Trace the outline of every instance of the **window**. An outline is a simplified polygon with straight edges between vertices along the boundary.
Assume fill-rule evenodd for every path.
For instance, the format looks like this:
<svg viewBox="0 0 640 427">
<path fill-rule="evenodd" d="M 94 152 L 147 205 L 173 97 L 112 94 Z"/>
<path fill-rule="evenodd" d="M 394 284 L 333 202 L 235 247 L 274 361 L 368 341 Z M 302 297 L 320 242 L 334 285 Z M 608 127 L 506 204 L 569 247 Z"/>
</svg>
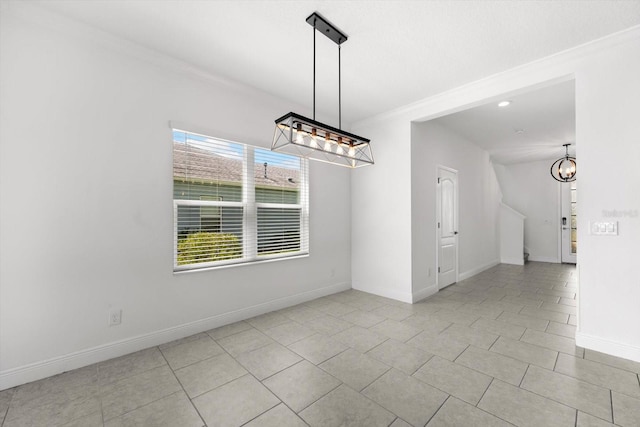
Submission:
<svg viewBox="0 0 640 427">
<path fill-rule="evenodd" d="M 188 270 L 308 254 L 308 187 L 307 160 L 259 148 L 174 129 L 173 136 L 174 261 L 174 271 Z"/>
</svg>

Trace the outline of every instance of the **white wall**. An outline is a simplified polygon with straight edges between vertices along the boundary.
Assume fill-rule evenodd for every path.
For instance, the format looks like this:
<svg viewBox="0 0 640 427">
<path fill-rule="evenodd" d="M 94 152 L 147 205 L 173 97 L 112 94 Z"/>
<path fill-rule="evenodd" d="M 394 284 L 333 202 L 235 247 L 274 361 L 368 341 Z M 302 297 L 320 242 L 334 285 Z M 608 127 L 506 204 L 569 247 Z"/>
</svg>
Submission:
<svg viewBox="0 0 640 427">
<path fill-rule="evenodd" d="M 526 217 L 517 211 L 501 202 L 499 216 L 499 234 L 500 262 L 505 264 L 524 265 L 524 255 L 523 251 L 524 245 L 524 222 Z"/>
<path fill-rule="evenodd" d="M 437 267 L 436 262 L 436 185 L 438 164 L 458 171 L 459 226 L 458 242 L 459 262 L 459 277 L 463 279 L 499 262 L 498 211 L 501 196 L 495 175 L 487 153 L 472 142 L 454 133 L 434 120 L 412 125 L 411 149 L 412 201 L 412 265 L 413 293 L 422 296 L 436 284 Z"/>
<path fill-rule="evenodd" d="M 399 175 L 404 179 L 411 162 L 404 158 L 392 160 L 378 154 L 389 151 L 378 146 L 392 143 L 405 151 L 410 144 L 410 137 L 404 129 L 413 121 L 430 119 L 481 104 L 574 78 L 576 83 L 576 133 L 580 173 L 578 236 L 580 250 L 578 254 L 579 288 L 578 345 L 640 361 L 640 311 L 636 308 L 640 297 L 637 263 L 640 234 L 640 215 L 632 216 L 633 212 L 640 211 L 638 192 L 640 173 L 637 163 L 640 156 L 640 122 L 636 119 L 640 105 L 640 26 L 624 32 L 481 80 L 432 97 L 415 104 L 354 124 L 354 132 L 365 135 L 370 127 L 378 135 L 385 135 L 384 140 L 371 139 L 380 163 L 390 162 L 386 168 L 370 168 L 365 179 L 352 179 L 352 193 L 366 192 L 367 181 L 381 182 L 384 178 Z M 607 209 L 630 213 L 619 217 L 620 235 L 616 237 L 592 236 L 587 233 L 589 221 L 603 220 Z M 364 235 L 364 240 L 354 241 L 354 249 L 364 247 L 372 254 L 382 250 L 406 252 L 411 240 L 410 232 L 405 229 L 391 247 L 384 247 L 387 242 Z M 386 194 L 369 192 L 367 207 L 383 207 Z M 395 225 L 397 216 L 378 215 L 376 227 L 383 229 Z M 352 202 L 352 213 L 354 220 L 365 215 L 366 210 Z M 361 258 L 353 257 L 354 276 L 365 267 Z M 410 203 L 405 202 L 397 207 L 399 211 L 411 211 Z M 378 269 L 393 268 L 393 265 L 385 264 Z M 397 268 L 398 274 L 407 274 Z"/>
<path fill-rule="evenodd" d="M 360 134 L 373 140 L 372 149 L 376 162 L 374 166 L 357 169 L 352 172 L 352 181 L 357 183 L 352 189 L 352 284 L 353 288 L 407 302 L 412 302 L 411 247 L 411 187 L 412 183 L 410 170 L 411 148 L 410 142 L 411 128 L 410 123 L 389 121 L 378 126 L 374 123 L 362 130 Z"/>
<path fill-rule="evenodd" d="M 196 125 L 222 137 L 266 147 L 270 146 L 275 118 L 293 109 L 305 113 L 304 109 L 254 90 L 205 76 L 196 78 L 180 65 L 54 15 L 26 13 L 13 2 L 11 8 L 3 6 L 1 26 L 0 111 L 0 253 L 0 389 L 20 383 L 125 353 L 293 303 L 350 287 L 350 171 L 317 163 L 310 164 L 310 256 L 306 258 L 177 275 L 173 274 L 172 146 L 170 120 Z M 123 308 L 122 326 L 107 327 L 109 307 Z"/>
<path fill-rule="evenodd" d="M 507 165 L 496 165 L 496 174 L 502 190 L 504 202 L 526 216 L 524 244 L 530 254 L 529 261 L 554 262 L 560 262 L 559 242 L 560 220 L 559 192 L 561 184 L 550 177 L 549 168 L 555 159 L 545 161 L 540 161 Z"/>
</svg>

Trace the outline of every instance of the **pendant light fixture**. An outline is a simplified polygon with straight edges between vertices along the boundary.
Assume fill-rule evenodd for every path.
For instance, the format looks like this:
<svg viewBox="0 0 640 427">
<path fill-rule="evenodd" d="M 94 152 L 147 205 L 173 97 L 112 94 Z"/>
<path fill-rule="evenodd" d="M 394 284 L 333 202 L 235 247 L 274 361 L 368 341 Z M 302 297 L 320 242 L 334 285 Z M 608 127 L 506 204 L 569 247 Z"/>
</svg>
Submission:
<svg viewBox="0 0 640 427">
<path fill-rule="evenodd" d="M 565 148 L 565 156 L 555 161 L 552 165 L 550 169 L 551 176 L 556 180 L 560 182 L 571 182 L 576 180 L 576 157 L 570 157 L 568 153 L 568 147 L 572 144 L 562 144 Z"/>
<path fill-rule="evenodd" d="M 341 44 L 347 41 L 347 36 L 315 11 L 306 20 L 313 28 L 314 61 L 313 66 L 313 118 L 308 118 L 296 113 L 291 112 L 275 120 L 276 126 L 271 150 L 283 152 L 338 165 L 353 168 L 374 164 L 369 139 L 341 130 L 341 83 L 340 50 Z M 316 104 L 316 31 L 320 32 L 338 45 L 338 115 L 339 119 L 337 128 L 315 120 Z"/>
</svg>

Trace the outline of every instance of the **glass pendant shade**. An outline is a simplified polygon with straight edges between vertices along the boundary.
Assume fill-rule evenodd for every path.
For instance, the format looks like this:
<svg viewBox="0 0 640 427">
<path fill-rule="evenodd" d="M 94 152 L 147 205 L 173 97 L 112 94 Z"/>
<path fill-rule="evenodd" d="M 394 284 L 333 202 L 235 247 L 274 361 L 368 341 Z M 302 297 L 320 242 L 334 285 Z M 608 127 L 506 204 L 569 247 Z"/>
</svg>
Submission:
<svg viewBox="0 0 640 427">
<path fill-rule="evenodd" d="M 308 158 L 351 168 L 355 168 L 375 164 L 368 139 L 353 134 L 305 117 L 295 113 L 291 112 L 276 120 L 274 137 L 271 149 Z"/>
<path fill-rule="evenodd" d="M 568 151 L 568 146 L 571 144 L 564 144 L 566 151 L 565 156 L 555 161 L 552 165 L 550 171 L 551 174 L 554 179 L 561 182 L 571 182 L 576 180 L 576 173 L 577 171 L 576 166 L 576 161 L 575 157 L 569 156 Z"/>
</svg>

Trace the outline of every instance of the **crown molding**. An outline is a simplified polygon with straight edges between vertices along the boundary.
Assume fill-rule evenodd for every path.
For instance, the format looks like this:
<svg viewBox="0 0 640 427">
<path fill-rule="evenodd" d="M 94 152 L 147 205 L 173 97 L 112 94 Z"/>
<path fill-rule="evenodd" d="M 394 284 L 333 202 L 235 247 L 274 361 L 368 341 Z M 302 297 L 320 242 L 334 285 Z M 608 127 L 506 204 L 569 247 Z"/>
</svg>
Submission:
<svg viewBox="0 0 640 427">
<path fill-rule="evenodd" d="M 570 80 L 574 78 L 574 69 L 573 65 L 593 55 L 607 51 L 621 44 L 640 41 L 640 24 L 615 33 L 497 73 L 434 95 L 412 103 L 355 122 L 351 125 L 355 129 L 371 125 L 377 122 L 386 120 L 403 119 L 410 121 L 425 121 L 481 105 L 490 100 L 486 96 L 469 101 L 475 94 L 485 94 L 493 88 L 505 86 L 505 82 L 513 82 L 510 94 L 515 95 Z M 521 85 L 517 82 L 536 80 L 539 83 Z M 565 70 L 551 75 L 544 70 Z M 497 99 L 505 94 L 501 92 L 490 97 Z M 459 101 L 456 105 L 456 100 L 463 100 L 462 105 Z M 541 79 L 536 76 L 543 76 L 548 75 Z M 434 114 L 435 109 L 440 112 Z"/>
</svg>

